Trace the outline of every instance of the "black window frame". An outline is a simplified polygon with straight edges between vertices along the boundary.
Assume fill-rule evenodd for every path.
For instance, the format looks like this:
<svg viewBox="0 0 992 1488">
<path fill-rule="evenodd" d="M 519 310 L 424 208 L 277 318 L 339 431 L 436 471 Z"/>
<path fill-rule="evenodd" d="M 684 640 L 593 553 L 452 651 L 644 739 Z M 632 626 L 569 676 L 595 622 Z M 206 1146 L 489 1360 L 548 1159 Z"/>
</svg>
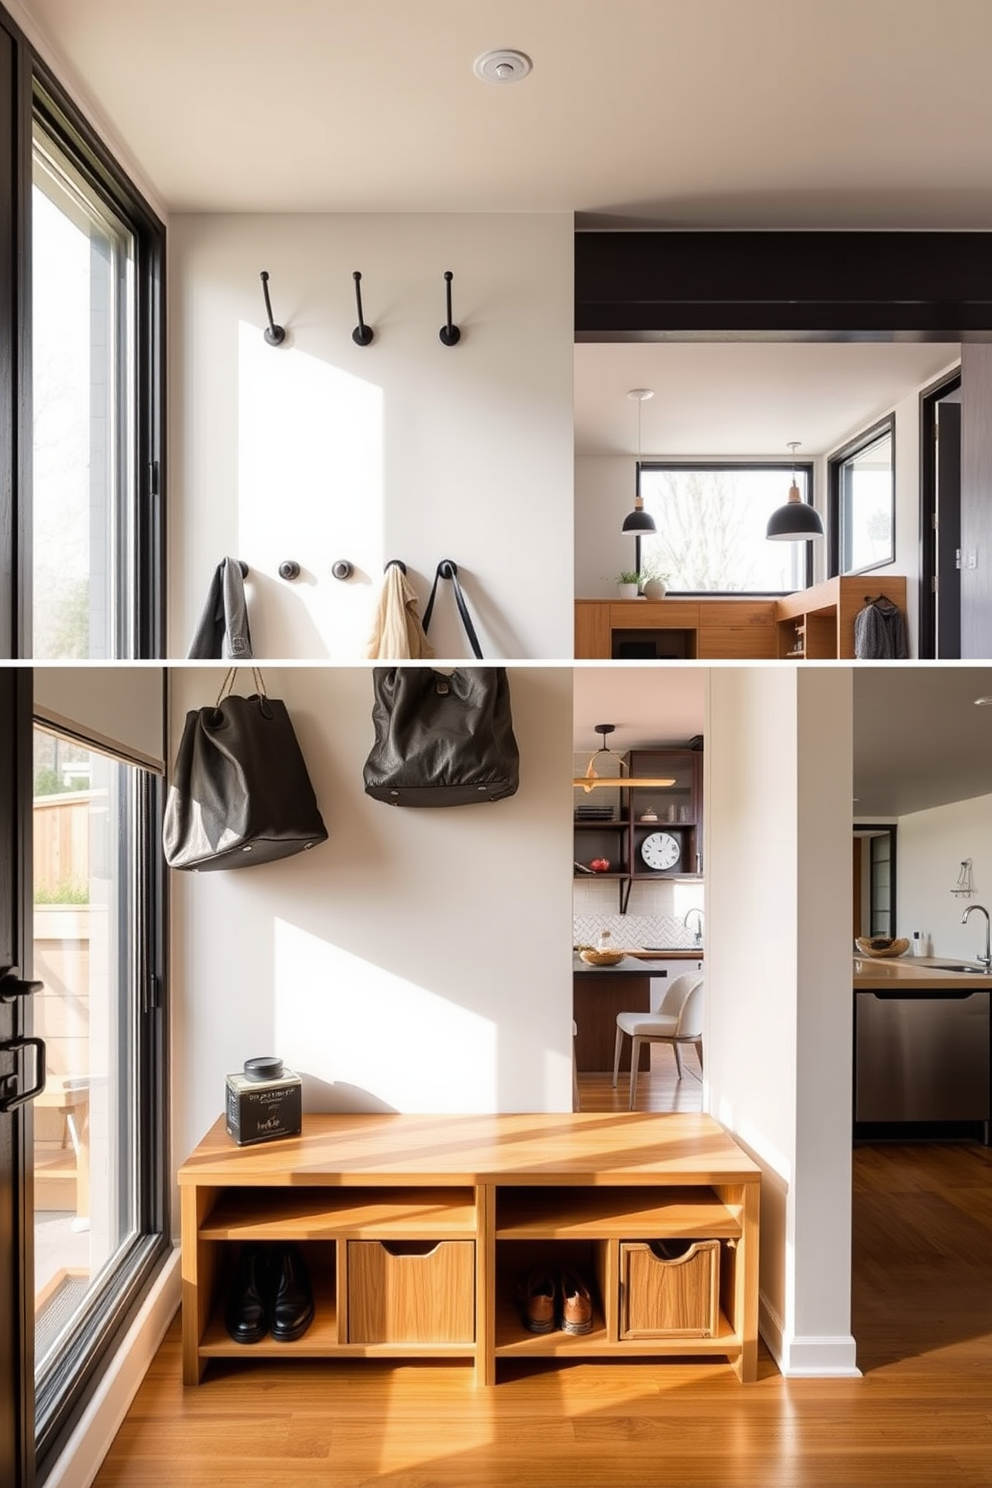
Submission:
<svg viewBox="0 0 992 1488">
<path fill-rule="evenodd" d="M 0 659 L 31 659 L 32 597 L 31 493 L 32 489 L 31 302 L 32 139 L 35 117 L 53 136 L 94 191 L 133 233 L 135 246 L 134 525 L 132 608 L 126 619 L 130 641 L 124 654 L 92 660 L 156 660 L 164 657 L 166 604 L 165 583 L 165 289 L 166 227 L 6 11 L 0 5 L 0 33 L 9 47 L 9 107 L 0 111 L 0 283 L 0 391 L 0 463 Z"/>
<path fill-rule="evenodd" d="M 37 1474 L 40 1482 L 51 1469 L 100 1383 L 103 1364 L 120 1344 L 172 1248 L 168 1150 L 168 1018 L 164 992 L 166 984 L 166 904 L 165 868 L 160 848 L 165 798 L 165 780 L 145 766 L 84 733 L 60 726 L 53 731 L 84 747 L 95 748 L 136 771 L 128 814 L 134 825 L 134 841 L 118 844 L 120 852 L 130 845 L 136 859 L 136 961 L 127 989 L 133 1000 L 132 1014 L 135 1049 L 131 1068 L 136 1096 L 134 1126 L 138 1147 L 133 1198 L 137 1229 L 110 1274 L 87 1301 L 72 1340 L 35 1401 Z M 47 730 L 55 727 L 41 718 L 36 723 Z"/>
<path fill-rule="evenodd" d="M 783 476 L 782 505 L 786 502 L 788 488 L 786 483 L 793 472 L 806 474 L 807 504 L 813 505 L 815 471 L 813 462 L 771 459 L 763 460 L 684 460 L 641 460 L 637 469 L 637 494 L 642 497 L 641 480 L 644 471 L 710 472 L 714 471 L 781 470 Z M 741 598 L 782 596 L 795 591 L 791 590 L 760 589 L 756 590 L 681 590 L 669 588 L 668 593 L 672 596 L 700 598 L 729 597 Z M 809 587 L 813 581 L 813 543 L 805 542 L 805 577 L 800 587 Z"/>
<path fill-rule="evenodd" d="M 896 478 L 896 415 L 894 409 L 856 435 L 843 446 L 830 454 L 827 461 L 828 513 L 828 573 L 830 577 L 856 575 L 891 566 L 896 561 L 897 521 Z M 841 496 L 842 471 L 845 464 L 886 437 L 890 439 L 892 452 L 891 525 L 891 551 L 889 556 L 866 565 L 854 568 L 844 568 L 841 563 L 843 543 Z"/>
</svg>

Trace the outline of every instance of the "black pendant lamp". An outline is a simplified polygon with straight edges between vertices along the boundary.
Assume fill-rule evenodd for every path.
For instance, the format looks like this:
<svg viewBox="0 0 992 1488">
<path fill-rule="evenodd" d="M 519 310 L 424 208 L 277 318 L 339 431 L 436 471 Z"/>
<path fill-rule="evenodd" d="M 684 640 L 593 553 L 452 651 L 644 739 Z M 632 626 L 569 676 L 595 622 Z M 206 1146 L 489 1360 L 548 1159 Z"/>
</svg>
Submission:
<svg viewBox="0 0 992 1488">
<path fill-rule="evenodd" d="M 796 481 L 795 462 L 795 453 L 800 441 L 790 441 L 788 446 L 792 452 L 792 480 L 786 504 L 775 510 L 768 521 L 766 537 L 771 540 L 794 541 L 810 540 L 824 535 L 820 516 L 812 505 L 804 501 Z"/>
<path fill-rule="evenodd" d="M 637 455 L 635 496 L 634 509 L 624 518 L 621 531 L 626 534 L 632 534 L 639 538 L 643 534 L 656 532 L 656 525 L 652 516 L 644 510 L 639 485 L 639 479 L 641 460 L 641 403 L 654 396 L 653 390 L 645 388 L 637 388 L 628 391 L 628 397 L 637 402 L 638 409 L 637 432 Z"/>
</svg>

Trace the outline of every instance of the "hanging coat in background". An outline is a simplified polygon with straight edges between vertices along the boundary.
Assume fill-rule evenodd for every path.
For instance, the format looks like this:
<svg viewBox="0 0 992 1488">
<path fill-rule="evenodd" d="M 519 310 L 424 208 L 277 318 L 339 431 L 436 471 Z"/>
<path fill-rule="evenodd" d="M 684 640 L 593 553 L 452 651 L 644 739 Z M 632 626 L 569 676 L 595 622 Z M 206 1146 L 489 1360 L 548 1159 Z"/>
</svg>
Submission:
<svg viewBox="0 0 992 1488">
<path fill-rule="evenodd" d="M 242 569 L 238 559 L 227 557 L 218 566 L 213 576 L 205 604 L 187 655 L 189 659 L 252 659 L 253 655 Z"/>
<path fill-rule="evenodd" d="M 370 659 L 429 659 L 435 657 L 435 650 L 427 638 L 417 613 L 418 598 L 406 575 L 397 563 L 391 563 L 385 571 L 374 614 L 372 631 L 365 654 Z"/>
<path fill-rule="evenodd" d="M 868 603 L 855 617 L 854 627 L 855 657 L 859 659 L 903 659 L 908 657 L 907 631 L 904 616 L 899 607 L 883 595 L 876 600 Z"/>
</svg>

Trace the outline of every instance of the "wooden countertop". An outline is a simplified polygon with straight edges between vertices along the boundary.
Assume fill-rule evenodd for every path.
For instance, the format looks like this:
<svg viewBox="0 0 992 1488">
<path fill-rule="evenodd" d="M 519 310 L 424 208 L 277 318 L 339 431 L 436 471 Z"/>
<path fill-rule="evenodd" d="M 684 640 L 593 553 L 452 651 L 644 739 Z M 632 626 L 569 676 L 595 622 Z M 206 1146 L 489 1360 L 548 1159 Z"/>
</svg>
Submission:
<svg viewBox="0 0 992 1488">
<path fill-rule="evenodd" d="M 853 990 L 870 990 L 905 991 L 909 996 L 916 992 L 948 990 L 961 991 L 965 986 L 978 990 L 992 991 L 992 975 L 948 971 L 940 963 L 954 958 L 911 958 L 907 956 L 890 958 L 874 958 L 854 956 Z M 960 964 L 976 964 L 961 958 Z"/>
<path fill-rule="evenodd" d="M 683 948 L 668 950 L 650 950 L 633 948 L 624 952 L 624 959 L 613 966 L 595 966 L 583 961 L 577 953 L 573 956 L 573 971 L 577 974 L 598 973 L 651 975 L 651 963 L 655 961 L 683 960 L 690 961 L 698 961 L 704 959 L 704 952 L 702 948 L 688 949 Z"/>
</svg>

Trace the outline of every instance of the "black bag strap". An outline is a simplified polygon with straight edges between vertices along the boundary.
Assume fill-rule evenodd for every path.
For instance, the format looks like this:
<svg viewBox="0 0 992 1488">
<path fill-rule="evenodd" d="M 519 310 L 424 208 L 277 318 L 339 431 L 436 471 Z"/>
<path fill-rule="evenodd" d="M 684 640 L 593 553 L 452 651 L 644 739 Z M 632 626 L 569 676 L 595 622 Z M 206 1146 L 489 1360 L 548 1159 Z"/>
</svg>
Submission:
<svg viewBox="0 0 992 1488">
<path fill-rule="evenodd" d="M 443 578 L 451 581 L 459 614 L 476 659 L 483 659 L 483 653 L 457 575 L 457 567 L 453 560 L 443 559 L 438 563 L 422 623 L 422 628 L 426 635 L 432 614 L 439 580 Z"/>
<path fill-rule="evenodd" d="M 232 665 L 228 671 L 223 682 L 214 707 L 218 708 L 221 702 L 233 689 L 235 678 L 240 668 Z M 253 666 L 251 670 L 255 689 L 259 697 L 263 699 L 267 697 L 263 678 L 260 670 Z"/>
</svg>

